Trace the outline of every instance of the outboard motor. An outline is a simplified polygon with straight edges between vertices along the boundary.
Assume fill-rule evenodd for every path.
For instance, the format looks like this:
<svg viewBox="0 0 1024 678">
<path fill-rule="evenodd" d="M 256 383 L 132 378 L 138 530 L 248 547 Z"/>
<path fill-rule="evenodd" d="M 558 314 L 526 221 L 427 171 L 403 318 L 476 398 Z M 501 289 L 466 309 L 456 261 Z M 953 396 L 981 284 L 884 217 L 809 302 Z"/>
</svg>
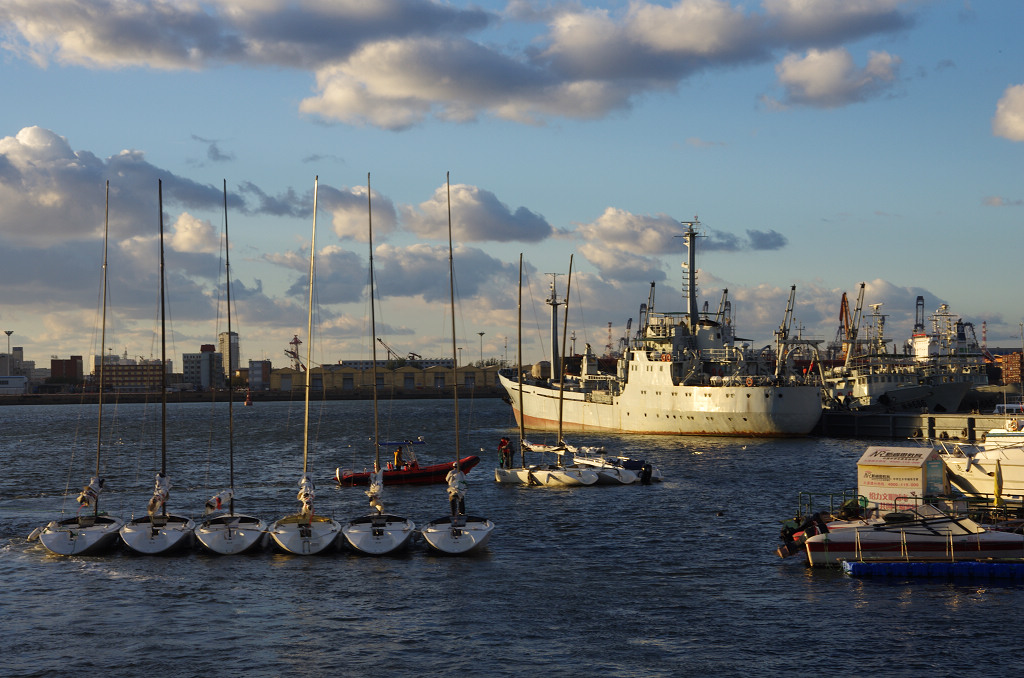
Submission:
<svg viewBox="0 0 1024 678">
<path fill-rule="evenodd" d="M 646 485 L 651 483 L 652 473 L 652 466 L 649 464 L 644 464 L 641 470 L 640 477 L 641 483 Z"/>
</svg>

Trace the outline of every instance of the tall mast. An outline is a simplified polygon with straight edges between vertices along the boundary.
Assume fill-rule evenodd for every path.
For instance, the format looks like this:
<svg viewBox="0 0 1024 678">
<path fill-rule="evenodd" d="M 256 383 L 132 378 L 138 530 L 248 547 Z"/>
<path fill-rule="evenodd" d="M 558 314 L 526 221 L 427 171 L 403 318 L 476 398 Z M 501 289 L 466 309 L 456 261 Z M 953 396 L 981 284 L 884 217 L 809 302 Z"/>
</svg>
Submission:
<svg viewBox="0 0 1024 678">
<path fill-rule="evenodd" d="M 377 375 L 377 362 L 375 324 L 375 306 L 373 252 L 371 191 L 370 180 L 370 172 L 367 176 L 367 189 L 369 224 L 369 271 L 370 283 L 369 294 L 371 322 L 371 339 L 373 390 L 374 436 L 375 458 L 375 471 L 380 471 L 378 398 Z"/>
<path fill-rule="evenodd" d="M 517 329 L 517 372 L 520 410 L 519 425 L 521 460 L 522 467 L 526 468 L 525 455 L 525 411 L 523 398 L 522 379 L 522 333 L 521 329 L 522 321 L 522 286 L 523 254 L 520 252 L 519 267 L 518 308 Z M 1024 341 L 1024 330 L 1022 330 L 1022 341 Z"/>
<path fill-rule="evenodd" d="M 306 375 L 304 393 L 304 411 L 303 462 L 303 474 L 307 474 L 308 468 L 309 416 L 309 404 L 312 374 L 311 354 L 312 340 L 312 325 L 314 290 L 315 258 L 315 245 L 318 187 L 318 176 L 316 176 L 314 186 L 314 204 L 309 275 L 309 305 L 307 331 Z"/>
<path fill-rule="evenodd" d="M 166 387 L 166 341 L 165 318 L 165 293 L 164 286 L 165 278 L 164 237 L 162 201 L 162 180 L 158 180 L 158 196 L 160 240 L 160 304 L 161 326 L 161 474 L 166 477 L 166 410 L 167 406 Z M 166 504 L 162 502 L 162 511 L 166 516 Z"/>
<path fill-rule="evenodd" d="M 226 179 L 223 182 L 225 254 L 226 290 L 228 346 L 228 388 L 229 428 L 229 487 L 230 491 L 229 506 L 229 514 L 234 515 L 233 466 L 233 404 L 234 396 L 232 382 L 233 349 L 231 315 L 231 289 L 229 255 L 228 221 Z"/>
<path fill-rule="evenodd" d="M 565 368 L 565 349 L 567 329 L 568 307 L 571 283 L 571 277 L 573 258 L 571 253 L 567 283 L 567 287 L 564 305 L 565 307 L 563 322 L 562 340 L 561 355 L 562 355 L 561 368 L 559 374 L 559 412 L 558 435 L 557 444 L 561 446 L 563 443 L 562 435 L 563 431 L 563 415 Z M 554 297 L 554 282 L 552 288 L 552 297 Z"/>
<path fill-rule="evenodd" d="M 100 460 L 102 436 L 102 418 L 104 382 L 105 342 L 106 308 L 107 282 L 107 256 L 109 213 L 109 179 L 106 183 L 105 196 L 105 214 L 104 231 L 101 304 L 102 304 L 102 318 L 100 352 L 99 379 L 98 406 L 97 449 L 95 478 L 100 479 Z M 94 515 L 99 516 L 98 505 L 99 498 L 97 494 L 94 506 Z"/>
<path fill-rule="evenodd" d="M 455 459 L 459 460 L 459 420 L 458 397 L 457 368 L 458 369 L 456 342 L 455 334 L 456 330 L 454 298 L 454 282 L 453 249 L 450 194 L 450 173 L 446 171 L 446 185 L 448 208 L 449 261 L 452 338 L 453 372 L 453 396 L 455 427 Z"/>
</svg>

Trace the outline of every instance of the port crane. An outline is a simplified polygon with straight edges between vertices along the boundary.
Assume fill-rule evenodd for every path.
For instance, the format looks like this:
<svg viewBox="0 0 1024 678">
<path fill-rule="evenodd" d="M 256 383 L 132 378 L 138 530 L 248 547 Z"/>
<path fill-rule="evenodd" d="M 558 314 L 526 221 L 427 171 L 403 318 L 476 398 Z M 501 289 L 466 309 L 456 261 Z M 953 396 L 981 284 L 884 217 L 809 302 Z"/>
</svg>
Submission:
<svg viewBox="0 0 1024 678">
<path fill-rule="evenodd" d="M 401 356 L 381 338 L 379 336 L 376 341 L 383 346 L 387 352 L 388 360 L 417 360 L 422 359 L 422 356 L 413 352 L 409 352 L 406 357 Z"/>
</svg>

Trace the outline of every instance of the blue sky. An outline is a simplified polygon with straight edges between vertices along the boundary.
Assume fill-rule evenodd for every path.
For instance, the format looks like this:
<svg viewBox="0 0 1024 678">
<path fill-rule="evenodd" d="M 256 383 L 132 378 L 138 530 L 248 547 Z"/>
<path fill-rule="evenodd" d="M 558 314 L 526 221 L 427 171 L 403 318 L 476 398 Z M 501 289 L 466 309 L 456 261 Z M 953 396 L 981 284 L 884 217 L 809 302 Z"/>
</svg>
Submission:
<svg viewBox="0 0 1024 678">
<path fill-rule="evenodd" d="M 467 361 L 485 357 L 514 357 L 518 255 L 525 258 L 524 358 L 531 362 L 546 352 L 546 273 L 564 272 L 575 254 L 569 327 L 602 353 L 611 323 L 616 340 L 656 280 L 658 310 L 680 310 L 681 221 L 701 217 L 700 298 L 714 308 L 728 287 L 738 334 L 764 346 L 783 317 L 790 285 L 797 285 L 796 320 L 808 336 L 835 337 L 840 296 L 867 281 L 866 303 L 883 303 L 890 340 L 908 338 L 918 294 L 929 313 L 942 304 L 986 331 L 988 346 L 1020 346 L 1024 131 L 1024 3 L 906 0 L 809 0 L 621 2 L 237 1 L 6 0 L 0 7 L 0 292 L 0 324 L 36 363 L 94 351 L 105 180 L 111 182 L 110 324 L 107 348 L 136 357 L 156 355 L 157 180 L 162 178 L 174 360 L 223 332 L 222 181 L 228 182 L 235 329 L 241 334 L 242 358 L 269 358 L 280 366 L 292 335 L 304 336 L 313 178 L 319 175 L 317 282 L 320 362 L 369 357 L 365 177 L 372 175 L 380 335 L 401 354 L 448 355 L 445 173 L 450 171 L 459 305 L 457 339 Z"/>
</svg>

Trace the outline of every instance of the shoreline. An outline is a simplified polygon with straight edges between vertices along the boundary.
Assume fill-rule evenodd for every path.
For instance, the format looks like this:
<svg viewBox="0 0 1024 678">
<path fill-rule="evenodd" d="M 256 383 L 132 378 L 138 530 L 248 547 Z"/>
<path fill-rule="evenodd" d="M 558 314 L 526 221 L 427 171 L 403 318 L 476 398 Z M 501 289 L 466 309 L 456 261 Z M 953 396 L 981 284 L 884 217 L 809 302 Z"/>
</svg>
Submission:
<svg viewBox="0 0 1024 678">
<path fill-rule="evenodd" d="M 32 394 L 0 395 L 0 407 L 14 405 L 69 405 L 98 404 L 98 393 L 68 393 L 64 394 Z M 168 403 L 228 402 L 229 395 L 227 391 L 204 392 L 179 391 L 167 394 Z M 401 389 L 395 389 L 389 392 L 378 393 L 378 398 L 407 399 L 413 400 L 426 399 L 451 399 L 451 391 L 447 389 L 406 391 Z M 317 392 L 310 395 L 310 400 L 373 400 L 372 390 L 367 389 L 365 393 L 361 390 Z M 108 394 L 104 397 L 104 403 L 152 403 L 160 401 L 160 394 L 156 392 L 130 393 Z M 296 393 L 288 392 L 259 392 L 249 394 L 253 403 L 304 400 L 304 394 L 300 391 Z M 476 388 L 459 392 L 460 398 L 500 398 L 505 395 L 502 388 Z M 234 392 L 232 400 L 237 404 L 244 404 L 246 397 L 245 392 Z"/>
</svg>

